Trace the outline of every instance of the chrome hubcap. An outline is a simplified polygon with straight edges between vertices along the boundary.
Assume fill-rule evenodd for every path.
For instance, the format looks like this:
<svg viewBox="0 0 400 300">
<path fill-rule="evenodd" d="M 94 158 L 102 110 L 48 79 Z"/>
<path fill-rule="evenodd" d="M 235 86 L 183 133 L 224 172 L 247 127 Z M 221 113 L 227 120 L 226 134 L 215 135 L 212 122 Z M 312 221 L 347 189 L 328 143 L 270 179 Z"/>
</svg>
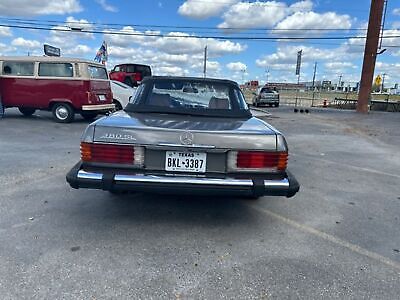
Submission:
<svg viewBox="0 0 400 300">
<path fill-rule="evenodd" d="M 56 114 L 57 118 L 61 119 L 59 120 L 64 120 L 68 118 L 68 110 L 64 107 L 58 107 L 56 110 Z"/>
</svg>

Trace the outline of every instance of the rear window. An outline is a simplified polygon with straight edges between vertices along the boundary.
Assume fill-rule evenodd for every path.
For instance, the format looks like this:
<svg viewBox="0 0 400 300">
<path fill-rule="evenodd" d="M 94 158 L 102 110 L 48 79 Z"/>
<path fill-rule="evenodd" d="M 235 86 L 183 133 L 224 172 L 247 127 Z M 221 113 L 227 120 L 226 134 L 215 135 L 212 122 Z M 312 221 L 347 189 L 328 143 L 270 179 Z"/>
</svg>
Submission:
<svg viewBox="0 0 400 300">
<path fill-rule="evenodd" d="M 3 66 L 2 73 L 4 75 L 27 76 L 33 76 L 34 74 L 34 63 L 32 62 L 3 62 Z"/>
<path fill-rule="evenodd" d="M 127 71 L 125 72 L 132 73 L 139 73 L 142 75 L 142 79 L 143 78 L 147 76 L 151 76 L 151 70 L 149 66 L 143 65 L 128 65 L 127 67 Z"/>
<path fill-rule="evenodd" d="M 135 66 L 133 65 L 129 65 L 127 66 L 126 67 L 126 72 L 130 73 L 134 73 L 136 70 L 135 71 Z"/>
<path fill-rule="evenodd" d="M 39 76 L 56 77 L 73 77 L 73 68 L 72 64 L 68 63 L 40 63 L 39 66 Z"/>
<path fill-rule="evenodd" d="M 273 90 L 270 88 L 263 88 L 261 91 L 261 93 L 273 93 Z"/>
<path fill-rule="evenodd" d="M 136 72 L 138 72 L 142 74 L 142 78 L 146 77 L 147 76 L 151 76 L 151 71 L 150 67 L 146 66 L 136 66 Z"/>
<path fill-rule="evenodd" d="M 141 112 L 164 113 L 210 116 L 221 117 L 247 117 L 251 116 L 243 96 L 237 85 L 224 81 L 184 78 L 172 78 L 160 79 L 156 78 L 155 80 L 145 80 L 139 88 L 133 100 L 126 109 L 129 111 Z"/>
<path fill-rule="evenodd" d="M 107 80 L 108 78 L 107 72 L 105 68 L 93 66 L 88 66 L 88 68 L 89 74 L 91 79 L 103 79 Z"/>
</svg>

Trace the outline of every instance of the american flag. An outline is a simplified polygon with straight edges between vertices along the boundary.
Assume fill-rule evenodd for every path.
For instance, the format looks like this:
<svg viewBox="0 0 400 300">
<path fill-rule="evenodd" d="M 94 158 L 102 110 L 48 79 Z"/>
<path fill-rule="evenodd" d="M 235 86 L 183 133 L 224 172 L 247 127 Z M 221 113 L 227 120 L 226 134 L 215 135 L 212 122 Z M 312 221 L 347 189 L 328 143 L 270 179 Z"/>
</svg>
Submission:
<svg viewBox="0 0 400 300">
<path fill-rule="evenodd" d="M 105 64 L 108 59 L 107 43 L 104 40 L 101 46 L 97 52 L 95 57 L 94 60 L 103 64 Z"/>
</svg>

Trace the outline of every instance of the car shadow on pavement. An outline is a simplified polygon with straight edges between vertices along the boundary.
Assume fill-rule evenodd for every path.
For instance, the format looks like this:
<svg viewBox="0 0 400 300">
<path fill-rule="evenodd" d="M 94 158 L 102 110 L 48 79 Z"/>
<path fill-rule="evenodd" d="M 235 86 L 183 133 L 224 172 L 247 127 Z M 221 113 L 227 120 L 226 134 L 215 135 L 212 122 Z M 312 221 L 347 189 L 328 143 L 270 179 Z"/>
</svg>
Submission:
<svg viewBox="0 0 400 300">
<path fill-rule="evenodd" d="M 27 117 L 28 116 L 24 116 L 17 111 L 14 111 L 5 113 L 2 121 L 13 120 L 21 120 L 35 122 L 41 121 L 40 122 L 46 121 L 47 122 L 51 122 L 55 124 L 66 125 L 65 123 L 59 123 L 55 122 L 51 112 L 44 111 L 36 112 L 32 115 Z M 71 123 L 77 123 L 88 124 L 103 116 L 104 115 L 99 115 L 94 119 L 89 121 L 82 118 L 79 114 L 75 114 L 75 118 L 73 122 Z"/>
<path fill-rule="evenodd" d="M 235 224 L 252 224 L 256 218 L 257 213 L 245 203 L 257 201 L 238 198 L 215 196 L 206 196 L 202 197 L 198 196 L 166 195 L 141 193 L 133 194 L 115 195 L 109 194 L 104 192 L 104 196 L 100 193 L 98 199 L 94 199 L 93 194 L 85 193 L 84 208 L 83 210 L 81 204 L 78 212 L 72 212 L 75 218 L 91 219 L 95 222 L 110 222 L 111 224 L 122 222 L 148 224 L 188 224 L 209 227 L 219 226 L 223 227 Z"/>
</svg>

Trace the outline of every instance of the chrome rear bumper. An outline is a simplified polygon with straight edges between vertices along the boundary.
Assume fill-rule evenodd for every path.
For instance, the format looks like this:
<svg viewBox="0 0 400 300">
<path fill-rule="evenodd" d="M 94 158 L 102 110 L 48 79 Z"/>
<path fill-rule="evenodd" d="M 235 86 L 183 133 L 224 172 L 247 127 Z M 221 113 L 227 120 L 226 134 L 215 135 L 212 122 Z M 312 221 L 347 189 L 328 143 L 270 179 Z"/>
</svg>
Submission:
<svg viewBox="0 0 400 300">
<path fill-rule="evenodd" d="M 95 105 L 83 105 L 82 107 L 82 111 L 105 111 L 114 110 L 115 108 L 115 104 L 99 104 Z"/>
<path fill-rule="evenodd" d="M 225 194 L 242 194 L 254 196 L 271 195 L 291 197 L 295 195 L 299 189 L 299 185 L 296 179 L 289 173 L 282 179 L 244 179 L 225 177 L 227 178 L 217 178 L 186 176 L 139 174 L 119 174 L 107 172 L 95 172 L 82 170 L 79 162 L 67 175 L 67 182 L 74 188 L 90 188 L 108 190 L 133 190 L 155 192 L 159 191 L 175 193 L 210 194 L 218 193 Z"/>
</svg>

